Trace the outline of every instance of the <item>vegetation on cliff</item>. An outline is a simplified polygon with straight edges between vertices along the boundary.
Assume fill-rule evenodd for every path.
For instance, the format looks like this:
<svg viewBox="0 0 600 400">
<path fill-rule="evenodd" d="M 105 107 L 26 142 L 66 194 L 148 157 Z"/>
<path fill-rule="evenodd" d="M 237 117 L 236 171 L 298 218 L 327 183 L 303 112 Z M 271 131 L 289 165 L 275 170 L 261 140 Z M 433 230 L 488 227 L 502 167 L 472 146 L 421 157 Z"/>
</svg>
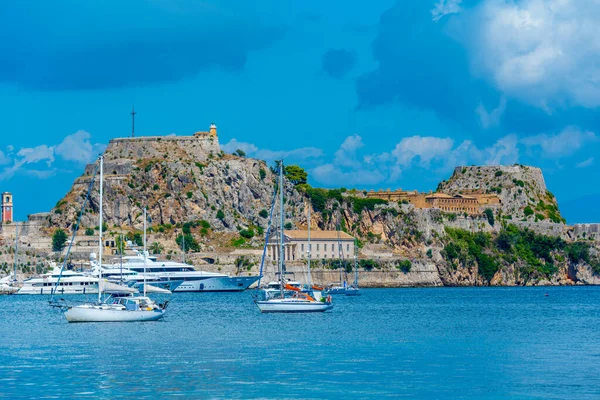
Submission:
<svg viewBox="0 0 600 400">
<path fill-rule="evenodd" d="M 600 262 L 597 257 L 591 255 L 591 245 L 587 242 L 574 242 L 568 243 L 559 237 L 538 234 L 528 229 L 522 229 L 514 225 L 510 224 L 494 235 L 484 232 L 471 232 L 461 229 L 446 228 L 446 235 L 443 240 L 444 246 L 441 252 L 451 269 L 455 269 L 460 266 L 467 267 L 476 266 L 479 274 L 488 284 L 499 270 L 508 266 L 513 266 L 519 279 L 526 283 L 533 279 L 551 279 L 558 271 L 558 264 L 564 263 L 567 259 L 572 263 L 585 263 L 591 265 L 595 274 L 600 274 Z"/>
</svg>

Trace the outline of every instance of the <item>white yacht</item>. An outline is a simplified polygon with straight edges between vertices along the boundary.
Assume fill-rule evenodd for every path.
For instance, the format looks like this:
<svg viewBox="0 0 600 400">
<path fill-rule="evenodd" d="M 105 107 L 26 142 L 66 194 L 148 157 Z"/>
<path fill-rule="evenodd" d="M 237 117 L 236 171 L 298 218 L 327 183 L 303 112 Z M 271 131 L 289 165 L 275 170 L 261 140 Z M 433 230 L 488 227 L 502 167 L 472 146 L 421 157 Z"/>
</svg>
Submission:
<svg viewBox="0 0 600 400">
<path fill-rule="evenodd" d="M 278 273 L 279 277 L 279 282 L 270 282 L 259 294 L 254 300 L 261 313 L 295 313 L 324 312 L 333 309 L 331 296 L 322 297 L 320 290 L 313 290 L 312 287 L 310 273 L 310 258 L 309 256 L 308 279 L 308 285 L 309 291 L 303 292 L 300 286 L 299 282 L 286 281 L 284 277 L 284 270 L 285 272 L 283 257 L 279 257 L 278 264 L 279 269 Z M 283 159 L 279 164 L 279 174 L 280 214 L 280 243 L 279 241 L 280 250 L 279 254 L 284 255 L 284 240 L 283 236 L 284 218 L 283 206 L 284 202 Z M 266 251 L 263 250 L 263 263 L 265 257 Z M 310 221 L 310 210 L 309 212 L 308 221 Z M 267 234 L 271 228 L 269 225 Z"/>
<path fill-rule="evenodd" d="M 52 272 L 40 276 L 27 279 L 23 281 L 23 285 L 16 294 L 35 294 L 48 295 L 56 288 L 56 294 L 94 294 L 98 293 L 98 284 L 99 278 L 82 273 L 68 270 L 62 272 L 61 277 L 61 268 L 53 264 L 53 268 Z"/>
<path fill-rule="evenodd" d="M 169 281 L 183 281 L 172 291 L 177 292 L 210 292 L 243 291 L 259 279 L 259 276 L 230 276 L 225 274 L 195 270 L 192 265 L 171 261 L 157 261 L 156 257 L 147 255 L 145 266 L 143 255 L 138 253 L 137 255 L 123 257 L 122 269 L 127 271 L 137 273 L 137 275 L 130 275 L 124 280 L 135 280 L 140 283 L 144 278 L 144 271 L 148 283 L 156 286 Z M 110 269 L 115 272 L 121 265 L 114 264 L 112 265 L 103 265 L 103 270 Z"/>
<path fill-rule="evenodd" d="M 19 289 L 19 287 L 15 285 L 16 281 L 14 281 L 10 275 L 0 279 L 0 294 L 15 294 Z"/>
<path fill-rule="evenodd" d="M 98 304 L 85 304 L 78 306 L 71 307 L 65 305 L 65 317 L 70 322 L 126 322 L 155 321 L 161 319 L 165 314 L 166 304 L 157 304 L 149 298 L 145 296 L 112 296 Z"/>
</svg>

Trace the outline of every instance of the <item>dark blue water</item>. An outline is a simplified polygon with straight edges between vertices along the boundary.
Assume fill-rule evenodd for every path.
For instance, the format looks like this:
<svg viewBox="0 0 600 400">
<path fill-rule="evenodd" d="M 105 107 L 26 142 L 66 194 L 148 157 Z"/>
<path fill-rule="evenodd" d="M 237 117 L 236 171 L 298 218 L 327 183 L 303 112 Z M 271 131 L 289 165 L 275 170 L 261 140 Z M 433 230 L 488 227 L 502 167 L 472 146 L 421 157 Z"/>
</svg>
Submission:
<svg viewBox="0 0 600 400">
<path fill-rule="evenodd" d="M 318 398 L 402 396 L 424 398 L 600 398 L 600 287 L 557 288 L 454 288 L 432 289 L 373 289 L 356 298 L 334 297 L 334 312 L 322 314 L 282 315 L 261 315 L 253 304 L 249 293 L 174 294 L 165 320 L 157 322 L 135 323 L 68 324 L 61 313 L 51 310 L 41 296 L 0 296 L 0 398 L 99 398 L 184 396 L 190 398 Z"/>
</svg>

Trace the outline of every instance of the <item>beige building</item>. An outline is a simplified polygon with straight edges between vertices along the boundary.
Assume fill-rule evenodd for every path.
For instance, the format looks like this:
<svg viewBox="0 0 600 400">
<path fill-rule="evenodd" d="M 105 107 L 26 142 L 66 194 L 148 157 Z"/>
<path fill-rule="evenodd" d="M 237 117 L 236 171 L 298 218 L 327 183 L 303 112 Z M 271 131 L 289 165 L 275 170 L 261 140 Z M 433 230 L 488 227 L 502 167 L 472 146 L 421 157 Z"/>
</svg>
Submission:
<svg viewBox="0 0 600 400">
<path fill-rule="evenodd" d="M 354 256 L 354 237 L 342 231 L 311 231 L 310 244 L 311 260 L 328 259 L 339 259 L 337 258 L 352 259 Z M 294 261 L 308 258 L 309 247 L 308 242 L 308 230 L 284 230 L 284 261 Z M 279 260 L 279 239 L 278 234 L 273 234 L 269 239 L 267 247 L 267 256 L 275 261 Z"/>
<path fill-rule="evenodd" d="M 405 202 L 421 209 L 432 208 L 440 209 L 446 212 L 457 212 L 471 214 L 469 215 L 480 214 L 486 208 L 500 206 L 501 202 L 499 197 L 494 194 L 487 194 L 483 193 L 479 190 L 468 191 L 468 193 L 453 195 L 438 192 L 420 193 L 416 191 L 405 191 L 401 189 L 394 191 L 385 191 L 381 190 L 377 192 L 373 191 L 368 192 L 366 198 L 377 198 L 389 201 Z"/>
</svg>

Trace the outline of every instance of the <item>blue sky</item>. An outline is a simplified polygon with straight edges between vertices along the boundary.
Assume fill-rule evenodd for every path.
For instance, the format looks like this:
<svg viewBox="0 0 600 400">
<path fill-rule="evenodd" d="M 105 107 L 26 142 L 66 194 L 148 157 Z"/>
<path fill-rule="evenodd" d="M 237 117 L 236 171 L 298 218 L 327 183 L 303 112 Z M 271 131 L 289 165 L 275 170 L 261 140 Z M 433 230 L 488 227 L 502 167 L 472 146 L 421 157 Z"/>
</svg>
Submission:
<svg viewBox="0 0 600 400">
<path fill-rule="evenodd" d="M 137 135 L 190 134 L 216 121 L 224 150 L 243 149 L 251 156 L 270 160 L 279 157 L 307 168 L 311 185 L 325 187 L 432 189 L 459 164 L 527 164 L 541 167 L 569 222 L 600 221 L 598 174 L 600 78 L 600 5 L 594 0 L 437 0 L 403 1 L 384 0 L 368 3 L 337 1 L 260 1 L 132 0 L 128 1 L 26 0 L 0 3 L 0 117 L 0 190 L 14 192 L 16 218 L 48 210 L 66 193 L 87 162 L 92 161 L 111 138 L 130 135 L 130 109 L 135 103 Z"/>
</svg>

